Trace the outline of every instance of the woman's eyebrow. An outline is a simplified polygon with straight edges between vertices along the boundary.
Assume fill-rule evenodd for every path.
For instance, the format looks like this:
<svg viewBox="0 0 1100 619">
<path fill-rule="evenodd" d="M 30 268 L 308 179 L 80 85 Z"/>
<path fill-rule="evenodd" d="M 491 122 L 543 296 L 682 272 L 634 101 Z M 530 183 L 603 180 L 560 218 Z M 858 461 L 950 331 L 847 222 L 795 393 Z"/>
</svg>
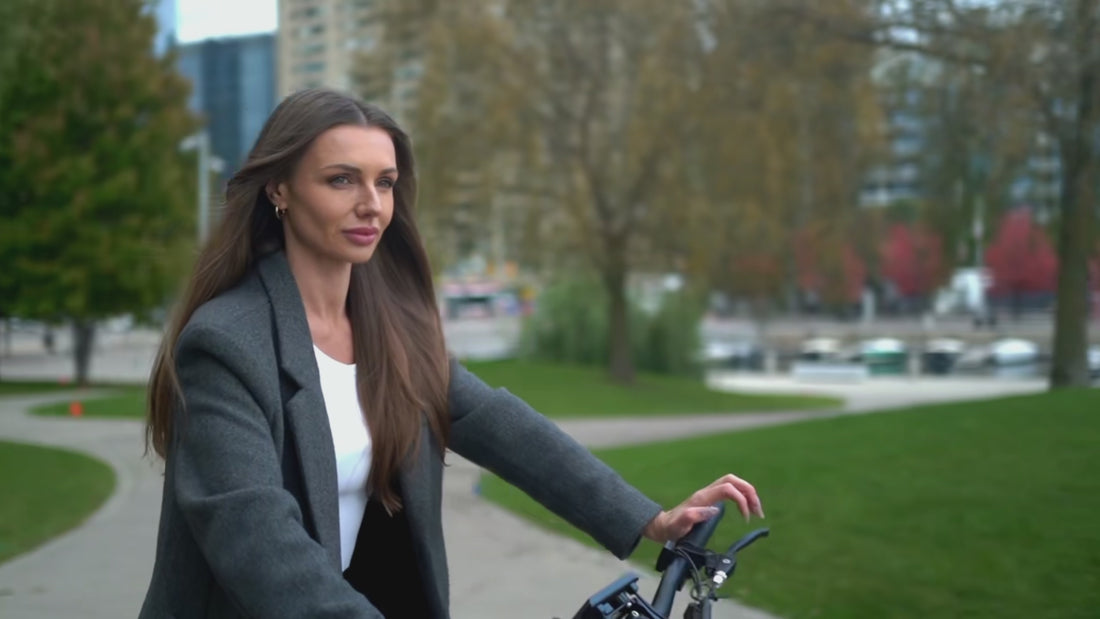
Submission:
<svg viewBox="0 0 1100 619">
<path fill-rule="evenodd" d="M 361 169 L 356 166 L 350 164 L 344 163 L 335 163 L 324 166 L 322 169 L 327 169 L 334 168 L 358 174 L 361 174 Z"/>
<path fill-rule="evenodd" d="M 335 163 L 324 166 L 322 169 L 336 168 L 345 171 L 362 175 L 362 171 L 359 167 L 345 163 Z M 391 174 L 394 175 L 398 174 L 398 169 L 395 167 L 391 167 L 383 169 L 378 173 L 381 175 Z"/>
</svg>

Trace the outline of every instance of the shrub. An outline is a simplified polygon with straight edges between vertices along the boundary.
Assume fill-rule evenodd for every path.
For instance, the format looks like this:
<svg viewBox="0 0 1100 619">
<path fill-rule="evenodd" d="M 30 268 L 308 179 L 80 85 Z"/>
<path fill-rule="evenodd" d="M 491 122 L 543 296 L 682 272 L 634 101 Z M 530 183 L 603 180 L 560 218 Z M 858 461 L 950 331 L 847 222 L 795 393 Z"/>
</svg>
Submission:
<svg viewBox="0 0 1100 619">
<path fill-rule="evenodd" d="M 535 312 L 524 323 L 520 348 L 522 356 L 547 361 L 603 366 L 609 358 L 608 315 L 608 297 L 600 283 L 592 278 L 576 277 L 555 282 L 543 290 L 537 300 Z M 632 356 L 638 370 L 667 374 L 692 374 L 698 371 L 696 356 L 699 346 L 698 328 L 702 305 L 688 293 L 666 294 L 655 312 L 646 312 L 634 300 L 629 304 Z"/>
</svg>

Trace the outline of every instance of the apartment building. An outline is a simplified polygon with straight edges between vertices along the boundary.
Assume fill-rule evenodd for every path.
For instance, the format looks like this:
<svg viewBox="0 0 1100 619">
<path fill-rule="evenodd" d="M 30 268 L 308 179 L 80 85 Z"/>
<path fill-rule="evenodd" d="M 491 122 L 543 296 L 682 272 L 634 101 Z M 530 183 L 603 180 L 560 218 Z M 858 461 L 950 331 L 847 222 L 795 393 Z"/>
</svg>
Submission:
<svg viewBox="0 0 1100 619">
<path fill-rule="evenodd" d="M 328 87 L 351 92 L 386 109 L 400 119 L 414 106 L 417 94 L 417 86 L 422 70 L 418 31 L 415 18 L 418 3 L 392 2 L 385 0 L 278 0 L 279 26 L 277 46 L 278 70 L 277 92 L 281 97 L 304 88 Z M 381 46 L 383 34 L 389 35 L 389 45 Z"/>
</svg>

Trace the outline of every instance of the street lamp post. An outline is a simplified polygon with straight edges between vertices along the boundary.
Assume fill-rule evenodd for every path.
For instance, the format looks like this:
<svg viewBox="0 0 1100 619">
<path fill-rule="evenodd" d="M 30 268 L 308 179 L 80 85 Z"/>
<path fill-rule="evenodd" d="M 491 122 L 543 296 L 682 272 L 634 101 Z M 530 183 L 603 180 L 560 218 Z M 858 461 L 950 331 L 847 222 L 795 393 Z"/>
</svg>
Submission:
<svg viewBox="0 0 1100 619">
<path fill-rule="evenodd" d="M 223 168 L 224 164 L 221 159 L 211 154 L 209 134 L 203 130 L 184 139 L 180 144 L 180 150 L 185 151 L 197 150 L 197 180 L 198 188 L 197 211 L 197 239 L 200 246 L 205 243 L 209 226 L 210 172 L 220 172 Z"/>
</svg>

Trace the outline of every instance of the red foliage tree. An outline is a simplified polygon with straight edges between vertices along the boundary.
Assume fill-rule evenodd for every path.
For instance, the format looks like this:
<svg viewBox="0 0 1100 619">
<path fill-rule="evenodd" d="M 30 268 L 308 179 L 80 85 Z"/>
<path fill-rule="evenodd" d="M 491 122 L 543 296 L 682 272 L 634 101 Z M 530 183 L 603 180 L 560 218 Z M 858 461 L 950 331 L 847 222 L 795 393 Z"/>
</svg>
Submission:
<svg viewBox="0 0 1100 619">
<path fill-rule="evenodd" d="M 903 224 L 894 224 L 890 229 L 881 249 L 881 266 L 883 275 L 892 282 L 903 297 L 923 297 L 929 294 L 941 283 L 944 276 L 944 267 L 942 241 L 940 237 L 922 226 L 914 226 Z"/>
<path fill-rule="evenodd" d="M 1005 297 L 1036 293 L 1051 293 L 1057 289 L 1057 256 L 1044 230 L 1034 222 L 1029 211 L 1017 210 L 1003 217 L 993 241 L 985 253 L 985 260 L 993 275 L 991 295 Z"/>
</svg>

